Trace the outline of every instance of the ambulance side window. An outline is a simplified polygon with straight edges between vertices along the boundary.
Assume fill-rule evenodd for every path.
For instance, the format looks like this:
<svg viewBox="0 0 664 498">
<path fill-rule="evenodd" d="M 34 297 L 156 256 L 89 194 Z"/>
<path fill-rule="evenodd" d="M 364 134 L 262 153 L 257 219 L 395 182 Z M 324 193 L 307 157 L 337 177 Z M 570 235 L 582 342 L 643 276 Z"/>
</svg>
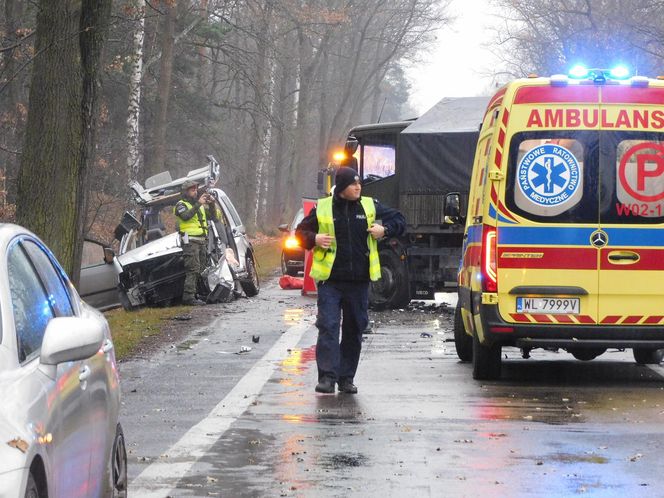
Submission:
<svg viewBox="0 0 664 498">
<path fill-rule="evenodd" d="M 600 215 L 601 221 L 607 223 L 664 223 L 664 134 L 639 131 L 631 132 L 602 132 L 601 151 L 603 162 L 606 166 L 603 170 Z"/>
<path fill-rule="evenodd" d="M 597 168 L 591 167 L 598 161 L 596 132 L 557 131 L 537 132 L 516 134 L 511 141 L 507 181 L 506 198 L 507 207 L 514 212 L 534 221 L 551 222 L 592 222 L 597 219 Z"/>
<path fill-rule="evenodd" d="M 481 216 L 482 216 L 483 206 L 480 200 L 483 196 L 487 175 L 491 148 L 490 148 L 492 136 L 491 134 L 480 140 L 477 147 L 476 162 L 471 180 L 471 185 L 468 209 L 468 218 L 472 221 Z"/>
</svg>

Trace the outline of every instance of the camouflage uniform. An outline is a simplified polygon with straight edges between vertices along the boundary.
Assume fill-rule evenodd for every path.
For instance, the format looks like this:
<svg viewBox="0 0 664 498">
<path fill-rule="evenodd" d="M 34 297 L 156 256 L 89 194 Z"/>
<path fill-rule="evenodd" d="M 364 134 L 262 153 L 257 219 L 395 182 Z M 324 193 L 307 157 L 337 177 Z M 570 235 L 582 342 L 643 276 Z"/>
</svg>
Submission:
<svg viewBox="0 0 664 498">
<path fill-rule="evenodd" d="M 196 296 L 198 285 L 198 280 L 201 273 L 207 266 L 207 219 L 216 220 L 216 209 L 209 209 L 195 198 L 187 197 L 186 190 L 198 184 L 188 180 L 182 186 L 183 193 L 182 197 L 174 207 L 174 213 L 178 220 L 178 229 L 182 238 L 184 266 L 186 273 L 182 301 L 186 304 L 196 304 Z"/>
</svg>

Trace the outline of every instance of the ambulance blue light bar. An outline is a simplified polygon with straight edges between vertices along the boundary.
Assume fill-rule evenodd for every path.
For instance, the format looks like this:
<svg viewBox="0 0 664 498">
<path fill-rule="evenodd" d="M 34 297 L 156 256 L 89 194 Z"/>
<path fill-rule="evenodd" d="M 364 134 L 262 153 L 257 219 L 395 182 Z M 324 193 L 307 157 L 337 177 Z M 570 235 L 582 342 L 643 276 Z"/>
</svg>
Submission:
<svg viewBox="0 0 664 498">
<path fill-rule="evenodd" d="M 583 65 L 578 64 L 572 67 L 569 71 L 569 77 L 576 79 L 582 79 L 588 77 L 590 74 L 589 69 Z"/>
<path fill-rule="evenodd" d="M 604 82 L 606 79 L 621 80 L 627 79 L 632 75 L 628 67 L 624 65 L 618 65 L 610 69 L 590 68 L 578 63 L 569 70 L 568 75 L 571 79 L 591 79 L 598 83 Z"/>
<path fill-rule="evenodd" d="M 612 68 L 609 72 L 609 76 L 613 79 L 626 79 L 630 77 L 630 69 L 623 65 L 619 65 Z"/>
</svg>

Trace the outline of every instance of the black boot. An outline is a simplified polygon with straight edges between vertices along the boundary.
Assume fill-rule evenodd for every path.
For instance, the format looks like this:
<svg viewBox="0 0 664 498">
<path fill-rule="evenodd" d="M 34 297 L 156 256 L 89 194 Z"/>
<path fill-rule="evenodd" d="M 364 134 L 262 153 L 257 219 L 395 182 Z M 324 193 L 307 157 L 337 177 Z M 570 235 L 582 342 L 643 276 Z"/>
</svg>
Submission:
<svg viewBox="0 0 664 498">
<path fill-rule="evenodd" d="M 326 377 L 322 377 L 319 381 L 315 389 L 316 392 L 321 393 L 325 393 L 329 394 L 335 392 L 335 382 L 332 378 Z"/>
<path fill-rule="evenodd" d="M 358 391 L 357 387 L 353 384 L 352 379 L 340 379 L 338 383 L 338 388 L 340 393 L 341 392 L 351 394 L 356 394 Z"/>
</svg>

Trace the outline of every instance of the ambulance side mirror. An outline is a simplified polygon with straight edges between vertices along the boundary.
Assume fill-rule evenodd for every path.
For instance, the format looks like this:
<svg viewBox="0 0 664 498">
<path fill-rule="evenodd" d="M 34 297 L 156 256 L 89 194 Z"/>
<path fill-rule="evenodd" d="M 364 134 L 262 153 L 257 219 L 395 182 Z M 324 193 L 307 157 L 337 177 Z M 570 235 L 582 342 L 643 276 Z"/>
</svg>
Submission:
<svg viewBox="0 0 664 498">
<path fill-rule="evenodd" d="M 461 214 L 461 194 L 457 192 L 448 193 L 445 197 L 444 214 L 446 224 L 461 224 L 464 222 L 463 218 Z"/>
</svg>

